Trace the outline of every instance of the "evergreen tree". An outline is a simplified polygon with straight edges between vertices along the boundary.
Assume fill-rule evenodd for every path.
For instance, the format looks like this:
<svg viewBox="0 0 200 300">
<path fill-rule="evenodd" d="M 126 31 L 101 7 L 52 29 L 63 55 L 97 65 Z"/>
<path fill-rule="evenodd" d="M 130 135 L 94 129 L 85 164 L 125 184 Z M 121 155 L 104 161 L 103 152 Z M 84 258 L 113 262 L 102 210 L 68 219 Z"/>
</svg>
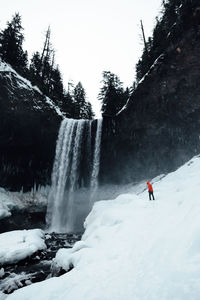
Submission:
<svg viewBox="0 0 200 300">
<path fill-rule="evenodd" d="M 27 68 L 27 52 L 24 52 L 22 46 L 24 40 L 24 36 L 22 32 L 23 28 L 21 24 L 21 17 L 17 12 L 13 17 L 11 21 L 7 23 L 7 27 L 3 30 L 1 31 L 0 36 L 0 55 L 3 60 L 8 63 L 18 71 L 21 73 L 25 73 Z"/>
<path fill-rule="evenodd" d="M 27 76 L 29 80 L 41 90 L 45 95 L 50 97 L 54 102 L 57 105 L 65 112 L 68 117 L 89 119 L 93 118 L 94 114 L 90 103 L 86 101 L 86 96 L 85 91 L 81 83 L 79 82 L 72 93 L 69 88 L 71 84 L 68 84 L 68 92 L 65 93 L 61 73 L 58 66 L 55 66 L 55 52 L 51 44 L 50 37 L 51 39 L 51 33 L 50 26 L 46 32 L 43 48 L 41 55 L 38 51 L 33 54 L 30 64 L 29 69 L 27 69 L 27 52 L 23 52 L 22 46 L 24 39 L 23 32 L 22 34 L 23 29 L 21 23 L 21 17 L 17 12 L 10 23 L 8 21 L 6 29 L 0 32 L 0 57 L 6 62 L 10 64 L 20 73 Z"/>
<path fill-rule="evenodd" d="M 73 94 L 73 107 L 74 105 L 73 112 L 73 118 L 78 119 L 93 119 L 94 115 L 94 113 L 92 110 L 92 108 L 91 103 L 87 102 L 86 99 L 86 95 L 85 90 L 82 85 L 81 82 L 77 82 L 79 83 L 75 86 Z"/>
<path fill-rule="evenodd" d="M 90 102 L 86 102 L 85 107 L 85 119 L 93 120 L 91 119 L 93 119 L 95 115 L 92 109 L 92 106 Z"/>
<path fill-rule="evenodd" d="M 85 101 L 86 103 L 85 96 L 85 91 L 81 83 L 82 82 L 78 82 L 78 83 L 75 87 L 73 96 L 75 108 L 74 114 L 74 118 L 78 119 L 83 118 L 85 106 Z"/>
<path fill-rule="evenodd" d="M 54 51 L 51 44 L 50 40 L 51 36 L 51 30 L 49 26 L 45 36 L 45 40 L 41 57 L 41 75 L 43 82 L 45 85 L 47 89 L 48 92 L 50 88 L 51 71 L 52 72 L 54 68 Z"/>
<path fill-rule="evenodd" d="M 31 61 L 29 68 L 29 76 L 32 83 L 36 85 L 41 89 L 42 88 L 42 84 L 41 69 L 42 68 L 41 63 L 41 59 L 40 54 L 38 51 L 34 53 L 32 58 Z"/>
<path fill-rule="evenodd" d="M 42 54 L 38 52 L 34 53 L 31 62 L 29 69 L 30 76 L 30 80 L 40 88 L 42 92 L 51 98 L 57 105 L 61 105 L 64 95 L 64 91 L 61 73 L 58 66 L 54 67 L 55 56 L 55 52 L 52 47 L 50 40 L 51 33 L 50 26 L 46 32 L 45 39 Z"/>
<path fill-rule="evenodd" d="M 51 70 L 50 73 L 48 87 L 49 85 L 49 93 L 51 97 L 56 103 L 61 105 L 62 101 L 63 101 L 64 93 L 63 84 L 61 75 L 58 65 L 56 68 Z"/>
<path fill-rule="evenodd" d="M 136 81 L 138 82 L 148 71 L 155 61 L 161 54 L 166 53 L 171 49 L 175 48 L 178 42 L 182 39 L 185 34 L 185 31 L 190 28 L 194 28 L 197 32 L 200 24 L 200 12 L 198 15 L 197 12 L 200 11 L 199 6 L 199 0 L 162 0 L 162 14 L 160 18 L 156 18 L 156 25 L 154 29 L 152 38 L 148 40 L 147 46 L 148 52 L 144 47 L 142 56 L 138 62 L 136 66 Z"/>
<path fill-rule="evenodd" d="M 60 106 L 63 112 L 65 112 L 66 116 L 69 117 L 70 117 L 74 118 L 75 112 L 75 108 L 74 104 L 73 97 L 69 91 L 65 92 L 64 93 L 64 94 L 62 102 Z"/>
<path fill-rule="evenodd" d="M 113 116 L 116 115 L 125 104 L 128 99 L 127 92 L 128 91 L 124 92 L 122 83 L 119 78 L 119 77 L 112 73 L 108 71 L 104 71 L 103 74 L 103 85 L 98 96 L 98 98 L 102 103 L 101 112 L 105 115 Z"/>
</svg>

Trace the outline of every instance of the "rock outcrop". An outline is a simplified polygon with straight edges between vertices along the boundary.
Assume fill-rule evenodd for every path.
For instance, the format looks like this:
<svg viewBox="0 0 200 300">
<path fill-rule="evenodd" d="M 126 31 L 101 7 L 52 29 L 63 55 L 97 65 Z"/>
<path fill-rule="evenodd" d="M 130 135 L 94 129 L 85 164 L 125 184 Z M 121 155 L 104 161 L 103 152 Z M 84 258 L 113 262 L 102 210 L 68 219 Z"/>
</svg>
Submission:
<svg viewBox="0 0 200 300">
<path fill-rule="evenodd" d="M 155 62 L 148 72 L 140 82 L 137 87 L 126 106 L 115 118 L 105 117 L 102 146 L 101 182 L 112 181 L 120 183 L 133 181 L 144 178 L 150 178 L 160 173 L 172 171 L 196 154 L 200 152 L 200 41 L 199 32 L 193 28 L 185 34 L 184 38 L 179 40 L 174 44 L 169 45 L 169 47 Z"/>
<path fill-rule="evenodd" d="M 30 82 L 19 75 L 8 65 L 0 61 L 0 186 L 12 190 L 21 190 L 23 187 L 24 191 L 29 190 L 35 185 L 45 185 L 50 183 L 51 170 L 53 164 L 54 154 L 57 136 L 61 120 L 63 116 L 62 112 L 54 104 L 50 99 L 43 95 L 37 87 L 32 86 Z"/>
</svg>

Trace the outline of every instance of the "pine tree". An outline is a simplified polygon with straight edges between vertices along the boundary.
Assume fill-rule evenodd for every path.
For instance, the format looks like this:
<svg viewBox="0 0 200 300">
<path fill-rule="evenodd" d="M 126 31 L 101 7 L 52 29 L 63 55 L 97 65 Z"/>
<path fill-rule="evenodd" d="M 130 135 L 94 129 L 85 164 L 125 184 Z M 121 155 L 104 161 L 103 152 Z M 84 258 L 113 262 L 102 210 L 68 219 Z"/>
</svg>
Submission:
<svg viewBox="0 0 200 300">
<path fill-rule="evenodd" d="M 177 43 L 184 37 L 186 30 L 194 28 L 195 31 L 198 31 L 200 26 L 200 12 L 198 15 L 197 12 L 200 11 L 199 6 L 199 0 L 162 0 L 162 15 L 158 18 L 156 18 L 156 25 L 153 31 L 153 35 L 151 39 L 147 44 L 148 52 L 148 57 L 146 54 L 147 52 L 145 48 L 143 49 L 143 53 L 141 57 L 136 66 L 136 81 L 138 82 L 148 71 L 155 61 L 160 55 L 168 52 L 172 49 L 176 47 Z"/>
<path fill-rule="evenodd" d="M 93 111 L 92 106 L 90 102 L 86 102 L 85 107 L 85 115 L 86 117 L 84 118 L 91 120 L 93 119 L 95 115 Z"/>
<path fill-rule="evenodd" d="M 3 60 L 8 63 L 18 71 L 22 73 L 26 72 L 27 66 L 27 52 L 24 52 L 22 46 L 24 40 L 24 36 L 22 32 L 23 28 L 21 24 L 21 16 L 17 13 L 16 13 L 11 21 L 7 23 L 7 27 L 0 33 L 0 55 Z"/>
<path fill-rule="evenodd" d="M 74 114 L 74 118 L 79 119 L 84 118 L 84 112 L 86 99 L 85 101 L 86 94 L 85 96 L 85 91 L 81 83 L 82 82 L 78 82 L 78 83 L 75 87 L 73 95 L 74 102 L 75 108 Z"/>
<path fill-rule="evenodd" d="M 49 93 L 51 97 L 56 103 L 61 105 L 62 101 L 63 101 L 64 93 L 63 84 L 61 75 L 58 65 L 55 69 L 51 69 L 49 79 L 48 85 L 49 87 Z"/>
<path fill-rule="evenodd" d="M 66 116 L 69 117 L 70 117 L 74 118 L 75 112 L 75 108 L 74 104 L 73 97 L 69 91 L 65 92 L 64 93 L 64 94 L 62 102 L 60 106 L 63 112 L 65 112 Z"/>
<path fill-rule="evenodd" d="M 116 115 L 125 104 L 128 98 L 126 93 L 125 93 L 123 89 L 123 85 L 118 76 L 108 71 L 104 71 L 103 74 L 103 85 L 98 96 L 98 98 L 102 103 L 102 105 L 101 110 L 104 115 L 112 116 Z"/>
<path fill-rule="evenodd" d="M 41 63 L 41 59 L 40 54 L 38 51 L 34 53 L 32 58 L 31 61 L 29 68 L 29 77 L 32 83 L 36 85 L 40 88 L 42 88 L 42 84 L 41 69 L 42 68 Z"/>
<path fill-rule="evenodd" d="M 52 46 L 50 41 L 51 31 L 49 27 L 45 35 L 45 39 L 43 49 L 41 54 L 38 52 L 34 53 L 31 62 L 30 66 L 29 71 L 30 80 L 40 88 L 42 92 L 54 100 L 55 104 L 61 105 L 64 95 L 64 91 L 61 73 L 59 69 L 58 64 L 55 68 L 55 52 Z"/>
<path fill-rule="evenodd" d="M 51 73 L 54 67 L 54 51 L 51 44 L 50 40 L 51 36 L 51 30 L 49 26 L 48 28 L 45 36 L 45 40 L 41 57 L 41 74 L 43 82 L 46 86 L 48 91 L 49 89 L 49 84 L 51 76 Z"/>
</svg>

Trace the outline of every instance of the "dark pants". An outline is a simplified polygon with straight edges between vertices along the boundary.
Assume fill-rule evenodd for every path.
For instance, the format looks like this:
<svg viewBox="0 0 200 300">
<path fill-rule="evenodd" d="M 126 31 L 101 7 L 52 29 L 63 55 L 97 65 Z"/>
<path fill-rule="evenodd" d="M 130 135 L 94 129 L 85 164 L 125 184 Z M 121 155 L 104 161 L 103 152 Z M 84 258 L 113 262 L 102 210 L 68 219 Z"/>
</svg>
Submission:
<svg viewBox="0 0 200 300">
<path fill-rule="evenodd" d="M 151 198 L 151 195 L 154 201 L 155 199 L 153 193 L 154 192 L 149 191 L 149 200 L 153 200 Z"/>
</svg>

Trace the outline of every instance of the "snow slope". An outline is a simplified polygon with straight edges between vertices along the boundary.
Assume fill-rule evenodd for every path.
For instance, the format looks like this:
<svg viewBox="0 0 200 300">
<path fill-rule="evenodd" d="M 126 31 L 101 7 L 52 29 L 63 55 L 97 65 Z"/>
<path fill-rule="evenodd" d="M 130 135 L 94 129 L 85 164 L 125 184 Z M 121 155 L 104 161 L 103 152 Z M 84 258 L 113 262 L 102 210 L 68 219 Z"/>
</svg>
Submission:
<svg viewBox="0 0 200 300">
<path fill-rule="evenodd" d="M 35 229 L 31 230 L 20 230 L 12 231 L 0 234 L 0 265 L 17 263 L 17 262 L 26 258 L 30 256 L 39 250 L 45 249 L 46 247 L 44 240 L 44 233 L 42 230 L 38 229 Z"/>
<path fill-rule="evenodd" d="M 195 300 L 200 300 L 200 185 L 200 157 L 194 157 L 193 159 L 173 173 L 169 174 L 153 184 L 156 201 L 148 201 L 147 190 L 138 195 L 132 194 L 121 195 L 114 200 L 97 202 L 85 222 L 86 229 L 81 241 L 76 243 L 72 249 L 68 250 L 63 249 L 58 252 L 54 264 L 68 269 L 72 263 L 75 269 L 60 277 L 47 280 L 21 289 L 8 296 L 6 300 L 86 300 Z"/>
</svg>

